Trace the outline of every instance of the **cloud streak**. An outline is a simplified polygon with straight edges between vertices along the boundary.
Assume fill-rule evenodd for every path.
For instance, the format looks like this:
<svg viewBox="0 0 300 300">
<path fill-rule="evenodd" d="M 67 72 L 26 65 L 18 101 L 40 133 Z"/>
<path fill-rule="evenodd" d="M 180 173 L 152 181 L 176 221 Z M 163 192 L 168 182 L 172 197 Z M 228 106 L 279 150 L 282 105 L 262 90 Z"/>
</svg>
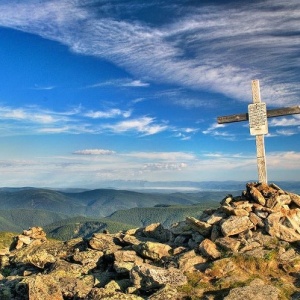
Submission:
<svg viewBox="0 0 300 300">
<path fill-rule="evenodd" d="M 140 80 L 121 79 L 117 80 L 113 80 L 101 82 L 91 85 L 87 86 L 87 88 L 95 88 L 108 86 L 125 87 L 149 87 L 150 85 L 150 84 L 141 80 Z"/>
<path fill-rule="evenodd" d="M 300 42 L 297 34 L 299 25 L 298 20 L 300 12 L 298 1 L 294 0 L 284 3 L 278 0 L 249 3 L 234 6 L 229 3 L 209 6 L 200 5 L 181 7 L 165 2 L 161 12 L 181 10 L 184 15 L 157 27 L 148 25 L 141 20 L 137 22 L 125 19 L 121 21 L 105 6 L 99 6 L 99 15 L 92 9 L 93 5 L 85 5 L 80 1 L 52 1 L 43 2 L 31 1 L 24 3 L 13 0 L 0 5 L 0 25 L 39 35 L 45 38 L 55 40 L 66 45 L 74 52 L 104 58 L 127 70 L 137 78 L 147 77 L 150 81 L 177 84 L 196 89 L 203 89 L 216 92 L 243 101 L 249 101 L 249 83 L 251 79 L 258 78 L 262 80 L 263 96 L 267 102 L 271 99 L 273 105 L 291 104 L 296 103 L 299 90 L 295 68 Z M 136 79 L 126 86 L 147 86 L 148 84 Z M 144 4 L 126 3 L 134 11 L 138 11 Z M 122 4 L 117 0 L 116 7 Z M 275 8 L 280 4 L 280 10 Z"/>
<path fill-rule="evenodd" d="M 86 155 L 112 155 L 116 153 L 116 152 L 112 150 L 100 149 L 87 149 L 83 150 L 78 150 L 73 152 L 73 154 Z"/>
</svg>

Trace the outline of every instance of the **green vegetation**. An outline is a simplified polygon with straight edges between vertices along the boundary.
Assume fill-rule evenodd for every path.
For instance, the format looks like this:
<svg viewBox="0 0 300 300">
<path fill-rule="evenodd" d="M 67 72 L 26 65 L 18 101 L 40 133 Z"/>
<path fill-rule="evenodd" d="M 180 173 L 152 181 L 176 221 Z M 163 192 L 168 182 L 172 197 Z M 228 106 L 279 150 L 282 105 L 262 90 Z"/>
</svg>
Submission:
<svg viewBox="0 0 300 300">
<path fill-rule="evenodd" d="M 132 225 L 122 223 L 105 219 L 106 218 L 97 219 L 81 217 L 72 218 L 53 223 L 49 225 L 44 227 L 45 232 L 46 232 L 48 237 L 54 238 L 60 240 L 66 240 L 79 237 L 83 237 L 87 238 L 92 236 L 93 233 L 99 232 L 103 232 L 104 229 L 111 233 L 115 233 L 120 231 L 129 229 L 133 227 Z"/>
<path fill-rule="evenodd" d="M 142 193 L 130 191 L 107 189 L 101 189 L 79 192 L 69 193 L 45 189 L 25 188 L 24 189 L 0 190 L 0 202 L 2 210 L 14 210 L 18 209 L 50 211 L 70 216 L 81 216 L 97 218 L 101 217 L 105 217 L 113 213 L 118 210 L 122 210 L 137 207 L 151 207 L 162 204 L 169 205 L 186 205 L 199 204 L 205 202 L 219 202 L 222 198 L 225 192 L 210 192 L 188 193 L 173 193 L 169 194 L 149 193 Z"/>
<path fill-rule="evenodd" d="M 168 227 L 172 224 L 176 222 L 184 220 L 188 216 L 198 217 L 202 214 L 203 210 L 210 208 L 216 207 L 219 205 L 216 203 L 212 203 L 208 202 L 201 204 L 195 205 L 165 206 L 163 207 L 159 206 L 147 208 L 133 208 L 126 210 L 121 210 L 114 213 L 106 219 L 110 218 L 109 219 L 132 225 L 138 227 L 146 226 L 152 223 L 161 223 L 163 226 Z"/>
<path fill-rule="evenodd" d="M 0 202 L 2 210 L 0 210 L 0 230 L 19 232 L 34 226 L 42 226 L 49 236 L 64 240 L 79 236 L 88 237 L 94 233 L 104 231 L 115 232 L 135 227 L 139 227 L 159 222 L 167 227 L 176 222 L 184 220 L 188 216 L 199 217 L 203 210 L 208 208 L 217 207 L 225 192 L 174 193 L 166 194 L 156 193 L 145 193 L 108 189 L 101 189 L 86 191 L 79 191 L 71 193 L 44 189 L 26 188 L 19 189 L 0 189 Z"/>
<path fill-rule="evenodd" d="M 97 218 L 75 217 L 58 221 L 43 227 L 46 230 L 48 236 L 62 240 L 79 237 L 80 236 L 85 237 L 89 237 L 96 232 L 101 232 L 104 230 L 114 233 L 119 231 L 137 227 L 142 227 L 150 224 L 160 222 L 163 226 L 167 227 L 176 222 L 184 220 L 188 216 L 193 216 L 197 217 L 201 215 L 203 210 L 212 207 L 211 202 L 199 205 L 171 206 L 159 206 L 148 208 L 133 208 L 131 209 L 118 211 L 106 218 Z"/>
<path fill-rule="evenodd" d="M 41 210 L 23 209 L 16 209 L 12 210 L 0 210 L 0 231 L 10 231 L 19 232 L 30 227 L 37 226 L 44 226 L 51 223 L 68 218 L 68 216 L 63 214 L 57 213 L 50 211 Z"/>
<path fill-rule="evenodd" d="M 290 273 L 285 272 L 281 267 L 278 261 L 278 247 L 276 250 L 272 250 L 263 257 L 258 257 L 242 254 L 237 254 L 225 259 L 214 262 L 213 261 L 205 273 L 200 272 L 186 273 L 188 281 L 185 285 L 178 287 L 178 291 L 183 293 L 193 300 L 214 297 L 214 299 L 223 299 L 231 289 L 239 287 L 247 286 L 255 279 L 260 279 L 266 284 L 272 285 L 278 288 L 280 294 L 279 299 L 284 300 L 292 299 L 292 295 L 297 291 L 294 284 L 290 277 Z M 234 266 L 228 273 L 224 272 L 229 263 Z M 297 269 L 296 267 L 293 269 L 294 273 Z"/>
<path fill-rule="evenodd" d="M 13 237 L 17 235 L 17 233 L 9 232 L 4 232 L 0 231 L 0 249 L 5 248 L 11 247 L 9 246 L 11 245 L 13 241 Z"/>
</svg>

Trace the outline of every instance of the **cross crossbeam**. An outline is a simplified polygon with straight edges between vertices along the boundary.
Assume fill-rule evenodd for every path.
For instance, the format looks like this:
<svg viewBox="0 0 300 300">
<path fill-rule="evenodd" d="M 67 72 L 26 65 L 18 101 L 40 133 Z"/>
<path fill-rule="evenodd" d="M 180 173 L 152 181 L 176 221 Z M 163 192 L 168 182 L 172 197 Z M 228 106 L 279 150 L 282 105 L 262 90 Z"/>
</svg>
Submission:
<svg viewBox="0 0 300 300">
<path fill-rule="evenodd" d="M 267 118 L 270 118 L 288 115 L 300 114 L 300 105 L 296 106 L 281 108 L 276 109 L 266 110 L 266 104 L 261 102 L 260 95 L 259 80 L 252 80 L 252 92 L 253 104 L 248 105 L 248 113 L 237 114 L 225 116 L 218 117 L 216 121 L 220 124 L 238 122 L 245 121 L 249 120 L 250 130 L 251 135 L 256 135 L 256 140 L 257 160 L 258 176 L 259 182 L 263 183 L 267 183 L 266 159 L 265 158 L 264 135 L 268 132 L 267 123 Z"/>
<path fill-rule="evenodd" d="M 300 114 L 300 105 L 298 106 L 288 107 L 284 108 L 274 109 L 267 110 L 267 118 L 277 117 L 281 116 L 297 114 Z M 249 119 L 249 114 L 247 113 L 240 113 L 242 114 L 237 114 L 226 116 L 222 116 L 217 118 L 217 122 L 220 124 L 237 122 L 250 120 Z"/>
</svg>

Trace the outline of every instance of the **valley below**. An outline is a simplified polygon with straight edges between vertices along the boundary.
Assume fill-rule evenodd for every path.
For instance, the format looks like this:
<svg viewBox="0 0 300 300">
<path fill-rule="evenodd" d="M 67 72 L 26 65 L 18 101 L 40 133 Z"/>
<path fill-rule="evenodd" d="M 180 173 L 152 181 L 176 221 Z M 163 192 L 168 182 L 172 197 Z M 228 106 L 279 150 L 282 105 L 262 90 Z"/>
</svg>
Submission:
<svg viewBox="0 0 300 300">
<path fill-rule="evenodd" d="M 146 226 L 153 223 L 160 223 L 167 228 L 176 222 L 183 220 L 188 216 L 199 217 L 205 209 L 216 208 L 224 197 L 229 194 L 234 195 L 239 195 L 244 187 L 244 183 L 231 181 L 219 182 L 163 182 L 117 182 L 118 186 L 131 188 L 127 190 L 114 188 L 103 188 L 88 190 L 78 188 L 57 190 L 46 188 L 25 187 L 21 188 L 0 188 L 0 231 L 17 232 L 35 226 L 42 226 L 49 236 L 63 240 L 79 237 L 90 237 L 93 233 L 105 230 L 113 233 L 125 229 Z M 292 192 L 300 193 L 300 182 L 279 182 L 280 186 Z M 109 186 L 115 186 L 115 182 L 108 182 Z"/>
</svg>

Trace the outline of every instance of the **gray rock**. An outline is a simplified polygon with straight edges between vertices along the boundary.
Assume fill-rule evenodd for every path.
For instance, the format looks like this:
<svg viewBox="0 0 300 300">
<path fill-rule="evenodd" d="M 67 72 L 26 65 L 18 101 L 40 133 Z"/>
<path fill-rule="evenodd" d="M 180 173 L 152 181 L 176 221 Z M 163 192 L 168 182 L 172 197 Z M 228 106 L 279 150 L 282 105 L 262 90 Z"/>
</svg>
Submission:
<svg viewBox="0 0 300 300">
<path fill-rule="evenodd" d="M 288 193 L 288 194 L 290 197 L 292 202 L 298 206 L 299 208 L 300 206 L 300 195 L 299 195 L 292 193 Z"/>
<path fill-rule="evenodd" d="M 210 240 L 208 239 L 206 239 L 202 241 L 199 246 L 199 249 L 203 255 L 209 258 L 216 259 L 222 256 L 220 252 L 217 248 L 216 244 Z"/>
<path fill-rule="evenodd" d="M 196 219 L 197 218 L 191 217 L 187 217 L 186 219 L 186 223 L 191 226 L 191 227 L 193 230 L 198 232 L 205 237 L 207 237 L 209 236 L 211 231 L 212 225 L 211 225 L 207 223 Z"/>
<path fill-rule="evenodd" d="M 179 256 L 178 261 L 179 268 L 182 272 L 183 273 L 189 271 L 187 272 L 192 272 L 196 271 L 203 270 L 206 266 L 207 259 L 200 255 L 197 255 L 194 250 L 190 250 L 190 251 L 184 253 Z"/>
<path fill-rule="evenodd" d="M 209 215 L 204 218 L 201 217 L 201 221 L 205 222 L 211 225 L 212 225 L 219 222 L 224 218 L 226 217 L 226 213 L 225 213 L 221 211 L 217 211 L 215 212 L 211 215 Z"/>
<path fill-rule="evenodd" d="M 235 216 L 230 216 L 230 217 L 222 222 L 220 226 L 221 226 L 221 230 L 224 236 L 230 236 L 238 234 L 246 230 L 251 229 L 255 226 L 254 225 L 249 219 L 247 216 L 241 216 L 243 217 Z"/>
<path fill-rule="evenodd" d="M 161 268 L 146 264 L 139 266 L 135 266 L 130 273 L 130 277 L 135 287 L 145 291 L 154 290 L 168 284 L 172 286 L 178 286 L 183 285 L 187 283 L 187 279 L 185 275 L 179 270 L 174 268 L 166 269 Z"/>
<path fill-rule="evenodd" d="M 39 275 L 32 277 L 23 279 L 20 285 L 27 285 L 28 293 L 28 299 L 33 300 L 41 300 L 39 299 L 48 300 L 63 300 L 63 296 L 60 287 L 59 283 L 50 275 Z M 26 295 L 22 294 L 23 298 Z"/>
<path fill-rule="evenodd" d="M 240 299 L 247 300 L 278 300 L 279 298 L 279 292 L 277 288 L 271 285 L 255 284 L 251 285 L 232 289 L 228 295 L 223 299 L 226 300 L 242 300 Z"/>
<path fill-rule="evenodd" d="M 147 237 L 153 238 L 160 242 L 164 243 L 170 241 L 172 238 L 172 232 L 166 229 L 159 223 L 155 223 L 150 225 L 149 225 L 142 230 L 142 233 Z"/>
<path fill-rule="evenodd" d="M 94 233 L 92 237 L 89 241 L 89 245 L 92 249 L 97 250 L 99 250 L 105 253 L 106 252 L 109 250 L 109 252 L 113 252 L 118 250 L 122 248 L 118 245 L 116 245 L 116 239 L 113 235 L 101 233 Z"/>
<path fill-rule="evenodd" d="M 264 206 L 266 202 L 265 198 L 263 196 L 260 192 L 256 187 L 252 186 L 251 188 L 250 186 L 249 193 L 254 201 Z"/>
<path fill-rule="evenodd" d="M 87 274 L 89 270 L 94 268 L 97 267 L 99 260 L 103 255 L 103 253 L 104 252 L 95 250 L 88 249 L 85 251 L 76 251 L 76 252 L 73 256 L 73 260 L 79 263 L 84 267 L 82 268 L 83 272 Z"/>
<path fill-rule="evenodd" d="M 141 243 L 138 245 L 133 245 L 133 249 L 140 255 L 145 258 L 148 258 L 154 260 L 158 260 L 165 256 L 170 256 L 172 248 L 168 245 L 160 243 L 150 242 L 144 242 L 146 243 Z"/>
<path fill-rule="evenodd" d="M 289 228 L 285 226 L 280 223 L 280 220 L 283 216 L 281 212 L 275 212 L 277 213 L 270 214 L 266 220 L 266 227 L 265 225 L 266 230 L 271 236 L 276 237 L 284 241 L 291 242 L 293 242 L 300 241 L 300 234 L 297 233 L 293 228 Z"/>
<path fill-rule="evenodd" d="M 139 265 L 143 263 L 143 259 L 141 257 L 137 256 L 135 251 L 131 250 L 119 250 L 114 253 L 115 262 L 114 260 L 114 267 L 115 271 L 119 274 L 126 274 L 137 264 Z"/>
<path fill-rule="evenodd" d="M 241 244 L 242 243 L 238 240 L 227 236 L 228 237 L 219 238 L 215 241 L 216 245 L 220 246 L 222 248 L 227 251 L 237 252 Z"/>
</svg>

